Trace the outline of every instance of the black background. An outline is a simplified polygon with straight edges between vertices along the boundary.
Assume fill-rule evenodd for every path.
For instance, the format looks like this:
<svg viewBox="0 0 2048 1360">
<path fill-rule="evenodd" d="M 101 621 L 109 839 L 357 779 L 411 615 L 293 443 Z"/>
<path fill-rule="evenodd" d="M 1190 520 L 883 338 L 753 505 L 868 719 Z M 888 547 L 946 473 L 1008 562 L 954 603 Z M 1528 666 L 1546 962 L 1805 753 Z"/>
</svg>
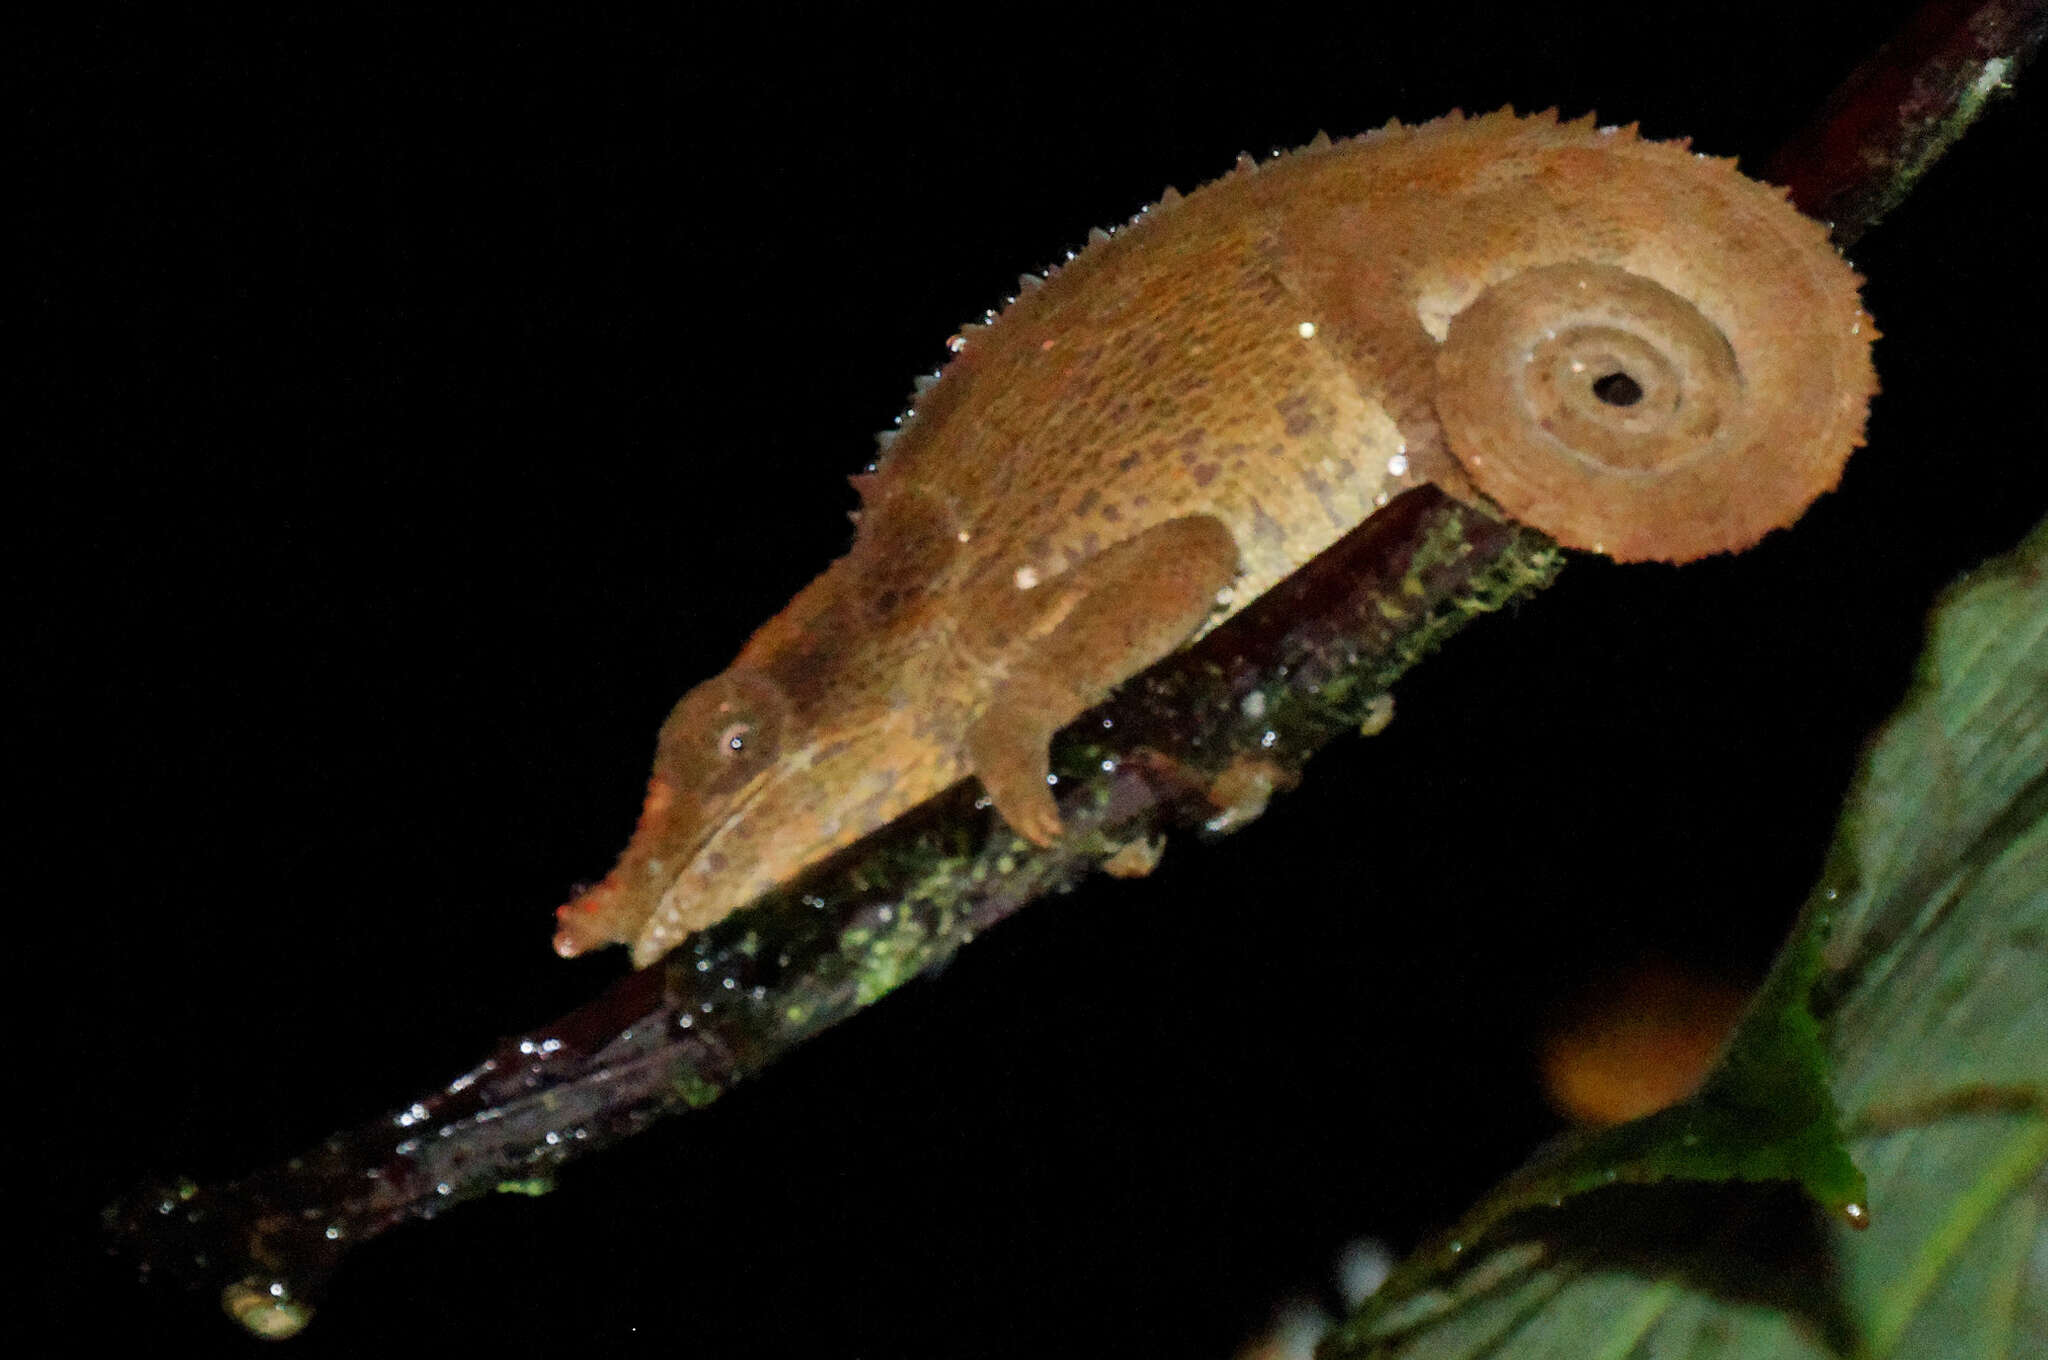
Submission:
<svg viewBox="0 0 2048 1360">
<path fill-rule="evenodd" d="M 138 1338 L 225 1355 L 248 1347 L 204 1300 L 145 1290 L 98 1255 L 97 1208 L 147 1172 L 226 1176 L 279 1157 L 454 1075 L 495 1040 L 593 996 L 623 960 L 556 961 L 548 911 L 624 843 L 660 717 L 848 541 L 846 484 L 946 336 L 1099 225 L 1225 171 L 1234 156 L 1448 110 L 1561 105 L 1759 163 L 1909 6 L 1796 3 L 1438 4 L 1246 8 L 1232 17 L 966 6 L 875 14 L 753 8 L 712 18 L 518 17 L 466 5 L 217 22 L 105 20 L 26 36 L 31 420 L 24 494 L 11 502 L 25 817 L 17 813 L 18 1176 L 54 1213 L 18 1227 L 66 1355 Z M 1999 110 L 1859 249 L 1886 388 L 1842 491 L 1752 553 L 1679 570 L 1579 562 L 1553 590 L 1473 629 L 1402 685 L 1389 733 L 1336 746 L 1265 820 L 1223 843 L 1173 846 L 1157 875 L 1048 901 L 719 1104 L 572 1170 L 545 1200 L 493 1199 L 363 1249 L 293 1352 L 303 1357 L 444 1351 L 915 1356 L 1226 1354 L 1358 1234 L 1412 1243 L 1551 1133 L 1529 1056 L 1543 1014 L 1605 967 L 1651 950 L 1743 977 L 1760 968 L 1813 878 L 1862 737 L 1903 692 L 1933 593 L 2022 532 L 2048 504 L 2040 410 L 2043 218 L 2013 187 L 2043 164 L 2039 90 Z"/>
</svg>

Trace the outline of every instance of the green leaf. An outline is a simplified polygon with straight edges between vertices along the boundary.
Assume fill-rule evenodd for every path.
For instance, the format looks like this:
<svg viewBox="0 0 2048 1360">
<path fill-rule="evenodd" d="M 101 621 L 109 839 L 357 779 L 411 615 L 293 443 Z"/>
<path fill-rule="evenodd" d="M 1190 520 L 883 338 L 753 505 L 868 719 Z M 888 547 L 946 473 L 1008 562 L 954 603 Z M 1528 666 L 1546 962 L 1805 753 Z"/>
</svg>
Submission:
<svg viewBox="0 0 2048 1360">
<path fill-rule="evenodd" d="M 2048 520 L 2016 552 L 1959 582 L 1934 615 L 1916 689 L 1874 741 L 1842 819 L 1829 869 L 1716 1074 L 1692 1101 L 1638 1123 L 1551 1149 L 1500 1187 L 1445 1238 L 1409 1262 L 1324 1344 L 1324 1357 L 1867 1357 L 1953 1360 L 2048 1354 Z"/>
</svg>

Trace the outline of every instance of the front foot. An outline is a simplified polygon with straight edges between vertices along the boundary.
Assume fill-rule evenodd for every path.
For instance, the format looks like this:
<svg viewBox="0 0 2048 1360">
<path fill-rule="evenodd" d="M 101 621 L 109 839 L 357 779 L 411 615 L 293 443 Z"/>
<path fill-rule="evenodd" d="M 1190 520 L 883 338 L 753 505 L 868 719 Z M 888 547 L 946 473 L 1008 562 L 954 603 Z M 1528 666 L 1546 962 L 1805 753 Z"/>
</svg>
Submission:
<svg viewBox="0 0 2048 1360">
<path fill-rule="evenodd" d="M 1041 849 L 1051 846 L 1062 834 L 1063 824 L 1051 791 L 1048 747 L 1053 734 L 1066 719 L 1054 719 L 1045 705 L 1028 703 L 1014 684 L 1006 684 L 996 693 L 985 713 L 970 726 L 966 740 L 968 757 L 990 799 L 1011 829 Z"/>
<path fill-rule="evenodd" d="M 997 681 L 965 734 L 966 757 L 1001 815 L 1017 833 L 1042 849 L 1057 840 L 1063 827 L 1050 787 L 1048 745 L 1054 734 L 1125 681 L 1180 647 L 1211 615 L 1239 569 L 1237 548 L 1226 526 L 1212 515 L 1198 515 L 1159 522 L 1030 591 L 1031 615 L 996 630 L 1007 640 L 993 658 Z M 1021 587 L 999 602 L 1014 611 L 1025 590 Z"/>
</svg>

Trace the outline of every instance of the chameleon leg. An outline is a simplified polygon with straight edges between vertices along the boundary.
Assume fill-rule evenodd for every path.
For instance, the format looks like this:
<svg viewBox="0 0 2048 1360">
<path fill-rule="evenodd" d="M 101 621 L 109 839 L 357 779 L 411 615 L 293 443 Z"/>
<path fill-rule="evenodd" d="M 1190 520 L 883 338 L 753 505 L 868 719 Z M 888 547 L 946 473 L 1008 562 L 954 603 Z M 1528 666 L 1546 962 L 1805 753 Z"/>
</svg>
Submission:
<svg viewBox="0 0 2048 1360">
<path fill-rule="evenodd" d="M 1238 571 L 1238 550 L 1227 527 L 1214 516 L 1199 515 L 1163 521 L 1089 559 L 1042 586 L 1035 621 L 1019 631 L 994 658 L 993 672 L 1000 676 L 965 735 L 968 760 L 1000 814 L 1017 833 L 1043 847 L 1059 837 L 1061 821 L 1048 785 L 1048 745 L 1053 734 L 1125 680 L 1176 649 L 1203 624 Z"/>
</svg>

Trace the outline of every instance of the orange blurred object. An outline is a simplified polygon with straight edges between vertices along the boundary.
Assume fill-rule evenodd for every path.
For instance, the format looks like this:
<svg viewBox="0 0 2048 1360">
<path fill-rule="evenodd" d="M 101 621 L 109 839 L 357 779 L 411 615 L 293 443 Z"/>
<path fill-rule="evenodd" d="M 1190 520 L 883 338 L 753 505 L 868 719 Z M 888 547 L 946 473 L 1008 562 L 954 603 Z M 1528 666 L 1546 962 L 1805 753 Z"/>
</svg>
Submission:
<svg viewBox="0 0 2048 1360">
<path fill-rule="evenodd" d="M 1640 961 L 1599 980 L 1568 1006 L 1541 1042 L 1540 1065 L 1545 1095 L 1559 1112 L 1579 1123 L 1598 1126 L 1619 1123 L 1653 1113 L 1681 1100 L 1696 1090 L 1712 1067 L 1748 1000 L 1749 990 L 1663 961 Z"/>
</svg>

